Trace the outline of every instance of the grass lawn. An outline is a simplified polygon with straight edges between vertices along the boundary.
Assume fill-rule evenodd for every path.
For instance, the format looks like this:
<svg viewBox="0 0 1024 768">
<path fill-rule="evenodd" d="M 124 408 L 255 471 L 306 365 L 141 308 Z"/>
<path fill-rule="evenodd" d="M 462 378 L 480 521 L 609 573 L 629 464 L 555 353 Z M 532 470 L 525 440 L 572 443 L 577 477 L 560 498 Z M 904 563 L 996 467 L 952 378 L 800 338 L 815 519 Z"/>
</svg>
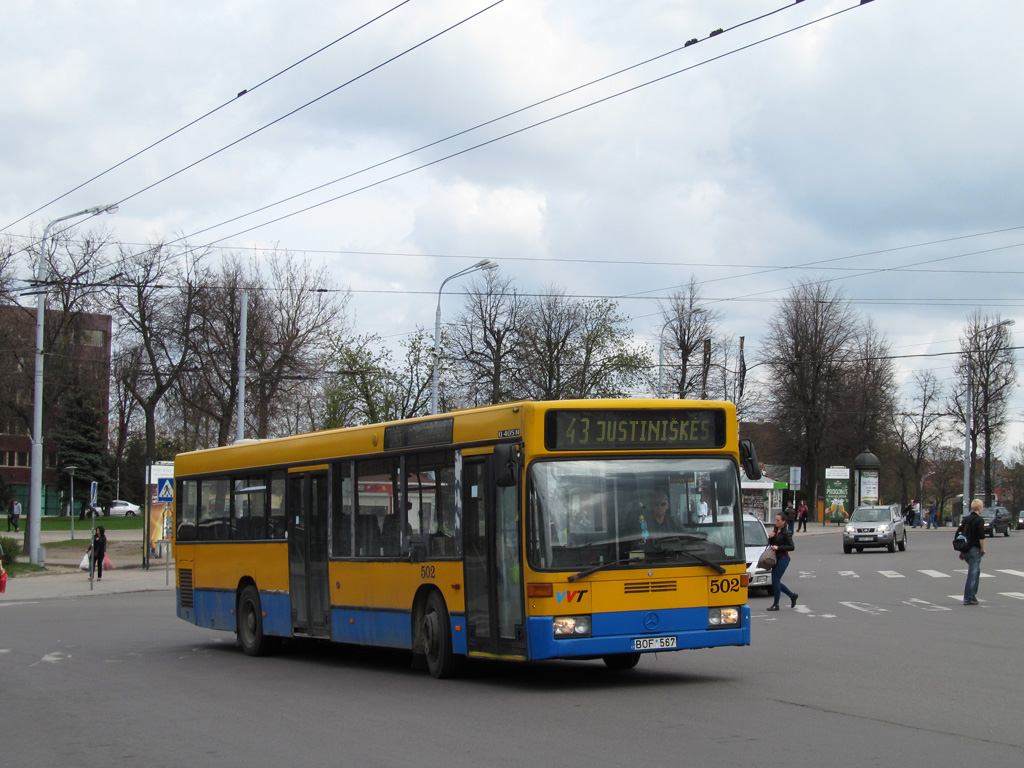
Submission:
<svg viewBox="0 0 1024 768">
<path fill-rule="evenodd" d="M 22 575 L 34 573 L 46 572 L 47 568 L 30 564 L 28 561 L 20 562 L 5 567 L 8 574 L 8 578 L 15 578 Z"/>
<path fill-rule="evenodd" d="M 128 517 L 114 516 L 98 516 L 96 520 L 96 526 L 102 525 L 106 530 L 142 530 L 144 525 L 143 517 L 139 516 Z M 71 517 L 45 516 L 40 521 L 40 531 L 67 531 L 70 535 L 71 525 Z M 76 538 L 80 532 L 90 532 L 93 524 L 90 519 L 80 520 L 76 516 L 74 523 Z M 22 521 L 24 525 L 24 515 Z"/>
<path fill-rule="evenodd" d="M 45 544 L 47 549 L 84 548 L 88 546 L 93 521 L 74 519 L 75 539 L 70 539 L 71 525 L 71 518 L 58 516 L 44 516 L 40 522 L 40 531 L 68 532 L 68 539 Z M 101 516 L 96 518 L 96 525 L 102 525 L 107 531 L 118 530 L 143 530 L 144 519 L 140 516 L 129 517 Z M 28 556 L 20 554 L 18 563 L 5 565 L 9 577 L 46 571 L 46 568 L 30 564 Z M 0 537 L 12 537 L 17 542 L 19 550 L 24 538 L 25 515 L 21 520 L 23 531 L 17 534 L 0 532 Z M 141 554 L 141 543 L 139 549 Z"/>
</svg>

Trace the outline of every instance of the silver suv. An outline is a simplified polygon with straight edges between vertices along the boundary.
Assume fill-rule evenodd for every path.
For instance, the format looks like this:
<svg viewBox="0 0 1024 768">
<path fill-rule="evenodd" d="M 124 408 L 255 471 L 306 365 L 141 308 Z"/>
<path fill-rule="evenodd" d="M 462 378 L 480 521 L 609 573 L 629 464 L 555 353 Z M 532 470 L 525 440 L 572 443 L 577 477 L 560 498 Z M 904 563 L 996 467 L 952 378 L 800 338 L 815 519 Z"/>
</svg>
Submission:
<svg viewBox="0 0 1024 768">
<path fill-rule="evenodd" d="M 894 552 L 898 546 L 900 551 L 905 551 L 907 544 L 907 534 L 900 505 L 864 506 L 857 507 L 850 516 L 843 533 L 843 553 L 850 554 L 854 548 L 859 552 L 868 547 L 886 547 L 889 552 Z"/>
</svg>

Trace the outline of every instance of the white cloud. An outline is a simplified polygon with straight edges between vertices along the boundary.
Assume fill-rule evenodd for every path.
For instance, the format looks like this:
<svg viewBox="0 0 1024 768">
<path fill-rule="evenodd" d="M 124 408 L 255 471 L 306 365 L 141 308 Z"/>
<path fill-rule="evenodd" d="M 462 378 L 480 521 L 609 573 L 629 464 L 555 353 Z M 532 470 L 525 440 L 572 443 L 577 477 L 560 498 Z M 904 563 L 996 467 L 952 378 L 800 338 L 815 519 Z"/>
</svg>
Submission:
<svg viewBox="0 0 1024 768">
<path fill-rule="evenodd" d="M 739 52 L 732 51 L 852 4 L 810 1 L 705 41 L 707 34 L 779 8 L 778 2 L 518 0 L 502 4 L 159 187 L 129 200 L 106 224 L 120 240 L 135 241 L 192 233 L 383 161 L 700 38 L 700 43 L 607 81 L 199 237 L 240 248 L 274 245 L 306 253 L 352 251 L 436 256 L 321 254 L 338 281 L 359 290 L 408 290 L 381 311 L 381 294 L 358 294 L 354 303 L 364 329 L 392 336 L 431 323 L 436 289 L 445 276 L 479 258 L 495 258 L 526 292 L 555 283 L 576 294 L 659 296 L 695 275 L 723 311 L 727 328 L 755 349 L 772 299 L 809 274 L 839 279 L 845 291 L 890 336 L 897 351 L 955 351 L 960 326 L 972 309 L 998 302 L 1004 318 L 1018 312 L 1020 247 L 994 251 L 1024 241 L 1024 230 L 904 250 L 893 249 L 1024 224 L 1018 128 L 1024 122 L 1023 53 L 1017 37 L 1024 10 L 1016 0 L 990 0 L 984 7 L 952 0 L 876 2 Z M 0 123 L 0 226 L 7 224 L 391 7 L 395 0 L 281 3 L 260 1 L 51 3 L 5 2 L 5 46 L 0 52 L 0 96 L 11 118 Z M 227 106 L 212 117 L 8 230 L 18 237 L 71 210 L 125 197 L 338 86 L 487 5 L 484 0 L 416 0 Z M 350 195 L 360 187 L 688 67 L 692 69 L 466 154 Z M 654 335 L 656 301 L 622 298 L 639 334 Z M 340 200 L 244 234 L 232 234 L 336 195 Z M 923 358 L 900 363 L 909 369 L 934 365 L 941 378 L 951 372 Z M 924 305 L 867 303 L 925 297 Z"/>
</svg>

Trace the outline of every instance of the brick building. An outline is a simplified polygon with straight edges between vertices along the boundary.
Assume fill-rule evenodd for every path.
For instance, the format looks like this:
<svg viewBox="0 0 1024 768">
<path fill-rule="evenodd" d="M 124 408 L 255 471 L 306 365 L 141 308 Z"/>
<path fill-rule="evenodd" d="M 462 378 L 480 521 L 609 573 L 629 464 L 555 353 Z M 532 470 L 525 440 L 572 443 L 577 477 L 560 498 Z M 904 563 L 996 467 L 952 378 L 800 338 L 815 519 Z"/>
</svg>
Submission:
<svg viewBox="0 0 1024 768">
<path fill-rule="evenodd" d="M 86 392 L 92 404 L 105 415 L 109 410 L 109 393 L 112 321 L 109 315 L 85 313 L 69 314 L 55 310 L 47 310 L 44 326 L 45 333 L 43 433 L 43 514 L 60 514 L 60 479 L 58 475 L 58 456 L 60 447 L 53 437 L 61 417 L 60 404 L 69 393 Z M 23 525 L 28 511 L 31 468 L 36 309 L 17 305 L 2 305 L 0 309 L 0 472 L 23 507 Z M 106 441 L 106 418 L 101 426 Z"/>
</svg>

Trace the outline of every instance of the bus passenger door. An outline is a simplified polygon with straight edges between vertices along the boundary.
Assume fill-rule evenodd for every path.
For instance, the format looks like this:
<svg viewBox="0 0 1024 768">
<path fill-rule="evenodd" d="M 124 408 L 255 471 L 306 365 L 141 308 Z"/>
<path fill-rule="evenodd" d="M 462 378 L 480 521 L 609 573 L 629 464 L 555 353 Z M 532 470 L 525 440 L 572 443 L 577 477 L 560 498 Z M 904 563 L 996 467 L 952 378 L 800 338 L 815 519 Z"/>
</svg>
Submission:
<svg viewBox="0 0 1024 768">
<path fill-rule="evenodd" d="M 523 658 L 526 654 L 523 609 L 523 594 L 519 536 L 518 489 L 514 487 L 493 488 L 485 461 L 466 456 L 463 466 L 463 521 L 467 643 L 469 651 L 483 654 Z"/>
<path fill-rule="evenodd" d="M 288 479 L 288 540 L 292 634 L 319 637 L 330 637 L 330 597 L 327 562 L 327 540 L 328 478 L 327 471 L 290 472 Z"/>
</svg>

